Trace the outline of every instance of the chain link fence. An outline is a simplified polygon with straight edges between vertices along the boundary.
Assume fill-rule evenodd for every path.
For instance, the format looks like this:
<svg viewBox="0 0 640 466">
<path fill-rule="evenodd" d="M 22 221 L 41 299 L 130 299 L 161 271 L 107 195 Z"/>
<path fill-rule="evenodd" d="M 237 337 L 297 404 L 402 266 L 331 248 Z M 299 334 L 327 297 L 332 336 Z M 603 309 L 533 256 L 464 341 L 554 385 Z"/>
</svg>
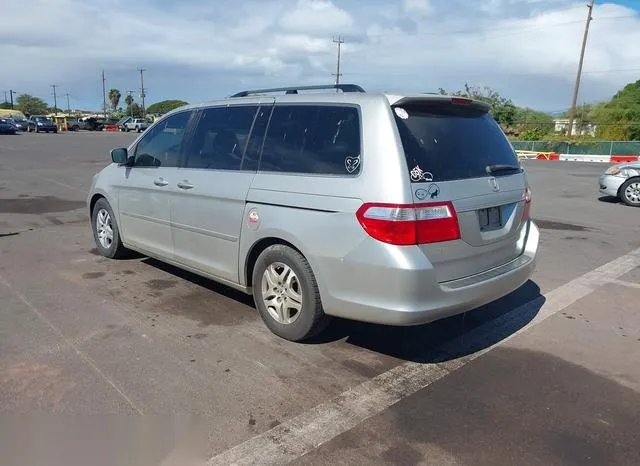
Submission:
<svg viewBox="0 0 640 466">
<path fill-rule="evenodd" d="M 640 141 L 604 141 L 582 142 L 565 142 L 543 141 L 511 141 L 515 150 L 531 151 L 536 152 L 552 152 L 560 154 L 587 155 L 636 155 L 640 156 Z"/>
</svg>

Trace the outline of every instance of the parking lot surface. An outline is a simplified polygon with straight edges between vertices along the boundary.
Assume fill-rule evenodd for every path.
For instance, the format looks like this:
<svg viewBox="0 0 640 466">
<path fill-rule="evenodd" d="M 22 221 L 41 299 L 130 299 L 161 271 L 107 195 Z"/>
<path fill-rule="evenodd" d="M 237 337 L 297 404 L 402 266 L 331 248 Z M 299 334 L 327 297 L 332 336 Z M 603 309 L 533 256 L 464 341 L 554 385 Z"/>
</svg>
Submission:
<svg viewBox="0 0 640 466">
<path fill-rule="evenodd" d="M 321 338 L 304 344 L 287 342 L 271 334 L 263 325 L 249 297 L 143 256 L 117 262 L 97 256 L 84 203 L 93 173 L 110 162 L 108 149 L 129 144 L 136 136 L 122 133 L 78 133 L 70 134 L 27 134 L 0 137 L 0 413 L 190 415 L 200 419 L 207 435 L 189 451 L 200 464 L 457 464 L 640 464 L 640 280 L 640 211 L 599 196 L 596 177 L 607 167 L 603 164 L 526 161 L 525 165 L 533 191 L 533 215 L 542 231 L 537 271 L 530 281 L 510 296 L 464 315 L 420 327 L 396 328 L 336 320 Z M 152 462 L 176 453 L 170 443 L 159 443 L 153 451 Z"/>
</svg>

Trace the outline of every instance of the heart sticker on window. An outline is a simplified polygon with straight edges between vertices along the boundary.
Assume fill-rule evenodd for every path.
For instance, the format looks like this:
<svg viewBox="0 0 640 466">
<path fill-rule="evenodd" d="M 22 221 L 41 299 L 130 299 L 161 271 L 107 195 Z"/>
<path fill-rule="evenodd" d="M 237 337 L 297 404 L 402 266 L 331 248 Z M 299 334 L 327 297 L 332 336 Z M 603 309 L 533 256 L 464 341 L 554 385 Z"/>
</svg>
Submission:
<svg viewBox="0 0 640 466">
<path fill-rule="evenodd" d="M 359 166 L 360 162 L 360 156 L 359 156 L 354 157 L 350 156 L 345 158 L 345 168 L 347 172 L 351 174 L 352 173 L 356 171 Z"/>
</svg>

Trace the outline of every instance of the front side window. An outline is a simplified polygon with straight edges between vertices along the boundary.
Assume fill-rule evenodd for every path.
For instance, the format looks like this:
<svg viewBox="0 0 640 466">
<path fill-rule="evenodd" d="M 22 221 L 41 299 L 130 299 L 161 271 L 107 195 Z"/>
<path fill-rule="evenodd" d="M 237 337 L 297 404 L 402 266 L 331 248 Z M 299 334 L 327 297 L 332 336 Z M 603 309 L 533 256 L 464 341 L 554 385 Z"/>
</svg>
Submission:
<svg viewBox="0 0 640 466">
<path fill-rule="evenodd" d="M 192 111 L 184 111 L 179 113 L 172 115 L 155 126 L 141 139 L 136 148 L 134 166 L 141 167 L 178 167 L 184 134 L 192 114 Z"/>
<path fill-rule="evenodd" d="M 255 104 L 244 106 L 215 107 L 203 109 L 187 150 L 186 168 L 226 170 L 240 170 L 245 149 L 258 108 Z"/>
<path fill-rule="evenodd" d="M 266 136 L 259 170 L 264 171 L 329 175 L 355 176 L 360 172 L 361 158 L 360 120 L 357 108 L 349 106 L 311 105 L 277 105 L 273 111 Z"/>
</svg>

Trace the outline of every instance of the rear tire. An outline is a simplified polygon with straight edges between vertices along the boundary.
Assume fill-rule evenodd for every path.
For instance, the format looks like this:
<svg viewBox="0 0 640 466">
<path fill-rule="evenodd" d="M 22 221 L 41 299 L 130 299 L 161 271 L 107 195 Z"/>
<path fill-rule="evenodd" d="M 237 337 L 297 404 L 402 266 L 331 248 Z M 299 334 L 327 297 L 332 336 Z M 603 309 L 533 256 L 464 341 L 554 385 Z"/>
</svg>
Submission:
<svg viewBox="0 0 640 466">
<path fill-rule="evenodd" d="M 267 327 L 275 334 L 287 340 L 294 341 L 301 341 L 316 335 L 326 328 L 330 318 L 324 313 L 316 280 L 309 263 L 303 255 L 288 246 L 277 244 L 265 249 L 259 256 L 254 267 L 252 280 L 254 301 L 262 319 Z"/>
<path fill-rule="evenodd" d="M 635 207 L 640 207 L 640 178 L 633 178 L 626 181 L 620 188 L 620 197 L 624 203 L 630 206 Z"/>
<path fill-rule="evenodd" d="M 118 225 L 114 214 L 108 202 L 105 198 L 100 198 L 94 206 L 91 218 L 91 223 L 94 239 L 98 250 L 101 255 L 113 259 L 119 259 L 125 257 L 129 254 L 129 250 L 124 247 L 121 241 Z"/>
</svg>

